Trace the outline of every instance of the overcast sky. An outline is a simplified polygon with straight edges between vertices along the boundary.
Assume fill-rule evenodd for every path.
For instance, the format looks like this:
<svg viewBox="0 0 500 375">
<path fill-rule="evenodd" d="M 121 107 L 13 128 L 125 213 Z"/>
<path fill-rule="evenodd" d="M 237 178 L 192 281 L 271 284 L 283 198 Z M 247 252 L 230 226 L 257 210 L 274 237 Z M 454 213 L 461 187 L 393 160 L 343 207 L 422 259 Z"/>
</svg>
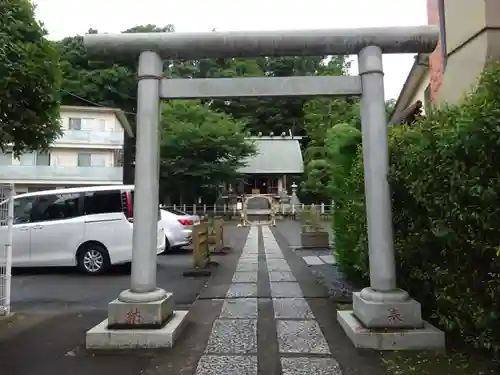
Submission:
<svg viewBox="0 0 500 375">
<path fill-rule="evenodd" d="M 66 36 L 83 35 L 90 28 L 96 29 L 100 32 L 119 32 L 137 25 L 150 24 L 161 26 L 168 24 L 174 24 L 178 32 L 225 30 L 258 30 L 303 29 L 391 26 L 420 25 L 427 23 L 426 8 L 426 0 L 309 0 L 305 1 L 281 0 L 190 0 L 186 1 L 160 0 L 32 0 L 37 6 L 36 14 L 39 20 L 43 22 L 51 39 L 60 39 Z M 386 81 L 386 99 L 397 98 L 413 62 L 413 55 L 393 55 L 383 57 Z M 353 73 L 357 73 L 357 67 L 353 66 Z"/>
</svg>

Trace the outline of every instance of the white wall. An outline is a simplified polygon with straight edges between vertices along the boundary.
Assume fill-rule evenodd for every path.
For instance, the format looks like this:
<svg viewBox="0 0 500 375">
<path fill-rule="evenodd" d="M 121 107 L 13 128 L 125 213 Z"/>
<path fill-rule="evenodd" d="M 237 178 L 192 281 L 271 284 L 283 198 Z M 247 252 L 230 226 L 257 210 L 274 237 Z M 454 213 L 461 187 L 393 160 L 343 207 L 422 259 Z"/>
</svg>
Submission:
<svg viewBox="0 0 500 375">
<path fill-rule="evenodd" d="M 21 191 L 29 185 L 55 185 L 59 186 L 63 183 L 68 185 L 81 184 L 86 181 L 90 184 L 98 184 L 121 183 L 122 167 L 115 167 L 115 159 L 117 152 L 123 148 L 124 131 L 114 111 L 98 110 L 90 110 L 85 107 L 77 108 L 69 108 L 61 107 L 61 123 L 62 129 L 67 131 L 66 135 L 56 140 L 49 150 L 50 158 L 50 166 L 37 163 L 37 153 L 27 153 L 15 160 L 11 154 L 0 154 L 1 180 L 22 184 Z M 81 130 L 69 130 L 69 118 L 82 118 Z M 90 154 L 91 166 L 78 165 L 79 153 Z M 41 156 L 40 160 L 46 161 L 46 157 Z"/>
<path fill-rule="evenodd" d="M 54 148 L 49 151 L 50 155 L 50 166 L 69 167 L 78 167 L 78 153 L 91 153 L 91 159 L 95 155 L 95 160 L 102 160 L 102 161 L 93 166 L 113 167 L 115 161 L 114 159 L 115 155 L 113 150 L 92 149 L 84 148 L 80 149 L 74 148 L 70 148 L 66 149 L 62 148 Z M 31 156 L 25 155 L 22 160 L 13 158 L 12 165 L 35 165 L 35 155 Z"/>
<path fill-rule="evenodd" d="M 422 109 L 424 109 L 422 111 L 425 115 L 425 110 L 426 110 L 425 106 L 426 102 L 425 97 L 425 91 L 429 85 L 430 83 L 430 76 L 429 72 L 427 72 L 424 77 L 416 88 L 412 99 L 410 105 L 415 103 L 419 100 L 421 101 L 423 105 Z"/>
<path fill-rule="evenodd" d="M 61 111 L 61 124 L 63 129 L 69 129 L 69 118 L 80 118 L 84 119 L 82 122 L 82 130 L 91 131 L 95 131 L 118 132 L 123 133 L 123 129 L 114 113 L 99 112 L 84 110 L 85 107 L 82 107 L 82 110 L 74 111 L 76 110 L 67 110 L 63 108 Z"/>
<path fill-rule="evenodd" d="M 85 153 L 89 153 L 93 156 L 90 157 L 96 156 L 96 160 L 102 160 L 98 163 L 94 164 L 94 166 L 103 166 L 110 167 L 114 166 L 114 156 L 113 151 L 109 150 L 102 150 L 80 149 L 62 149 L 58 148 L 51 151 L 51 165 L 65 167 L 78 166 L 78 154 L 81 152 Z"/>
</svg>

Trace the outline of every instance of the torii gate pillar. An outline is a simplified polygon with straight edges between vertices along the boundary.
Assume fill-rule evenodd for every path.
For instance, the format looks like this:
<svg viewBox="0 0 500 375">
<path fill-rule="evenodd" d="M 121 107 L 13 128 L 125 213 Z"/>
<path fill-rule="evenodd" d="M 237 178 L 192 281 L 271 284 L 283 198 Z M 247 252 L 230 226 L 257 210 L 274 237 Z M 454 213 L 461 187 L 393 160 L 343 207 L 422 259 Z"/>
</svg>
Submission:
<svg viewBox="0 0 500 375">
<path fill-rule="evenodd" d="M 90 34 L 83 37 L 88 53 L 103 56 L 136 55 L 139 59 L 137 133 L 132 271 L 130 288 L 109 304 L 108 319 L 87 333 L 87 348 L 132 348 L 172 346 L 187 312 L 174 312 L 172 295 L 156 286 L 156 236 L 158 203 L 159 133 L 159 99 L 223 98 L 234 97 L 283 96 L 361 96 L 361 111 L 370 268 L 370 287 L 353 296 L 353 311 L 338 312 L 338 321 L 357 347 L 388 350 L 436 348 L 444 346 L 444 334 L 422 320 L 420 304 L 409 297 L 408 293 L 396 287 L 395 263 L 393 243 L 390 191 L 387 179 L 388 159 L 387 121 L 385 112 L 382 53 L 431 53 L 438 43 L 438 30 L 431 26 L 411 27 L 243 32 Z M 162 59 L 185 59 L 275 56 L 317 56 L 358 54 L 360 70 L 359 76 L 339 77 L 269 77 L 202 79 L 163 79 Z"/>
</svg>

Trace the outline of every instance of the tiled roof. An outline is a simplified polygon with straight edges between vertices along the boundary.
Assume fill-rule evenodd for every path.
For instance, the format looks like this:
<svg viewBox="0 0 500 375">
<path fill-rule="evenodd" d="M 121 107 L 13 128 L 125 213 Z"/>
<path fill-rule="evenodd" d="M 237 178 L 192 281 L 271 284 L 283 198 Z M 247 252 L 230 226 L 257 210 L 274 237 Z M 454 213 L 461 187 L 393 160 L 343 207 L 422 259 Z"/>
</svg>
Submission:
<svg viewBox="0 0 500 375">
<path fill-rule="evenodd" d="M 299 142 L 300 137 L 279 136 L 267 137 L 250 137 L 249 139 L 255 143 L 257 150 L 257 154 L 248 159 L 245 167 L 241 168 L 238 172 L 246 174 L 302 174 L 304 171 L 304 164 Z"/>
</svg>

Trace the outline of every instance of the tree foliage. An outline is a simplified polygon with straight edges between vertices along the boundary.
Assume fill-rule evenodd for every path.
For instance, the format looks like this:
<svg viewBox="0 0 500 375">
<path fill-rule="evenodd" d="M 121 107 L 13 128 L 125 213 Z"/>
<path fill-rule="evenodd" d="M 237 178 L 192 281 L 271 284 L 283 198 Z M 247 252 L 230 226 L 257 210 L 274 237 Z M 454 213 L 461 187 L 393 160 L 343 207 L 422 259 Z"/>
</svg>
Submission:
<svg viewBox="0 0 500 375">
<path fill-rule="evenodd" d="M 244 161 L 255 152 L 254 145 L 245 139 L 245 122 L 234 120 L 227 114 L 211 110 L 208 104 L 202 104 L 199 100 L 193 101 L 174 101 L 163 105 L 162 112 L 162 125 L 163 131 L 161 145 L 161 188 L 164 197 L 180 197 L 186 202 L 196 202 L 198 197 L 205 196 L 211 193 L 214 200 L 221 184 L 234 182 L 239 176 L 237 170 L 244 165 Z"/>
<path fill-rule="evenodd" d="M 446 331 L 450 337 L 463 340 L 500 356 L 500 305 L 498 295 L 500 288 L 500 231 L 500 213 L 497 205 L 500 200 L 499 165 L 496 161 L 499 157 L 500 131 L 498 120 L 500 113 L 500 64 L 495 64 L 483 73 L 478 89 L 458 105 L 446 106 L 427 113 L 426 117 L 408 126 L 396 126 L 391 129 L 390 145 L 391 165 L 389 179 L 392 193 L 395 239 L 399 285 L 407 290 L 421 302 L 427 316 Z M 336 239 L 340 262 L 346 273 L 368 278 L 368 262 L 362 157 L 360 152 L 346 181 L 352 196 L 341 209 L 342 224 L 337 227 Z"/>
<path fill-rule="evenodd" d="M 45 38 L 46 32 L 34 17 L 34 8 L 29 0 L 3 0 L 0 5 L 0 149 L 5 152 L 10 146 L 16 155 L 28 150 L 46 149 L 61 133 L 59 119 L 59 103 L 58 88 L 60 84 L 60 71 L 58 55 L 52 44 Z"/>
<path fill-rule="evenodd" d="M 333 171 L 332 166 L 335 161 L 329 151 L 327 143 L 331 129 L 338 124 L 346 123 L 359 128 L 360 124 L 358 100 L 354 98 L 313 98 L 304 103 L 304 126 L 308 139 L 307 148 L 305 154 L 305 173 L 301 184 L 302 195 L 317 202 L 329 202 L 332 198 L 329 188 L 329 184 Z M 325 75 L 344 75 L 348 73 L 349 64 L 343 56 L 331 58 L 325 65 L 320 74 Z"/>
<path fill-rule="evenodd" d="M 305 136 L 303 142 L 306 171 L 302 185 L 310 200 L 326 202 L 330 200 L 328 185 L 331 172 L 325 142 L 329 129 L 340 123 L 352 123 L 359 128 L 359 111 L 356 99 L 320 98 L 291 97 L 293 98 L 239 98 L 206 100 L 198 102 L 218 114 L 225 113 L 232 119 L 246 123 L 246 130 L 253 134 L 286 133 Z M 66 38 L 56 44 L 62 58 L 63 73 L 65 78 L 62 92 L 64 104 L 87 104 L 91 102 L 122 109 L 129 114 L 129 119 L 134 125 L 136 105 L 136 77 L 137 62 L 135 57 L 128 60 L 113 61 L 89 59 L 82 44 L 82 37 Z M 165 61 L 165 75 L 174 78 L 265 77 L 328 75 L 342 75 L 347 73 L 349 62 L 342 56 L 325 58 L 324 56 L 308 57 L 265 57 L 253 59 L 230 58 L 220 59 L 203 59 L 191 61 Z M 145 25 L 131 28 L 123 32 L 175 32 L 173 25 L 158 27 L 154 25 Z M 169 175 L 171 192 L 174 185 L 181 187 L 184 183 L 177 172 L 174 177 Z M 181 106 L 171 105 L 170 110 L 177 111 Z M 125 163 L 130 163 L 126 153 Z M 91 29 L 89 33 L 98 32 Z M 174 114 L 174 119 L 179 118 Z"/>
</svg>

